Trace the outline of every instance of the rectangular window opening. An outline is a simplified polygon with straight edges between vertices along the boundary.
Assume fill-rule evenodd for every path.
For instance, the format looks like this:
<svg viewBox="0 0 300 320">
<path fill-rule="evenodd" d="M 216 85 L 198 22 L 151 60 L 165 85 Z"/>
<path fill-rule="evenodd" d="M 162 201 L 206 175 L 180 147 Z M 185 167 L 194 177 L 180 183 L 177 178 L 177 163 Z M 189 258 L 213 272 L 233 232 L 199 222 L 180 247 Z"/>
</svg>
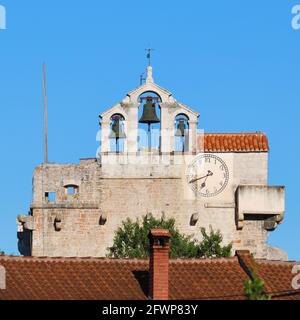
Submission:
<svg viewBox="0 0 300 320">
<path fill-rule="evenodd" d="M 56 200 L 56 192 L 46 192 L 45 194 L 45 198 L 46 202 L 55 202 Z"/>
</svg>

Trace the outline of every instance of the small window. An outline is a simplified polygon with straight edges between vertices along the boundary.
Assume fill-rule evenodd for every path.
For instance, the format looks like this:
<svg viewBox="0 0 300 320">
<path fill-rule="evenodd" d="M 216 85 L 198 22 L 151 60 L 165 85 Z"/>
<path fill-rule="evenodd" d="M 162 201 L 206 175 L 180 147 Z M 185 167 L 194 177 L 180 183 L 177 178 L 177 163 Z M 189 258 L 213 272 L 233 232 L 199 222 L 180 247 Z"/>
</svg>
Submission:
<svg viewBox="0 0 300 320">
<path fill-rule="evenodd" d="M 67 194 L 70 195 L 74 195 L 75 193 L 75 187 L 73 186 L 68 186 L 67 189 Z"/>
<path fill-rule="evenodd" d="M 56 200 L 56 192 L 46 192 L 45 194 L 45 198 L 46 202 L 55 202 Z"/>
<path fill-rule="evenodd" d="M 79 187 L 76 185 L 66 185 L 65 187 L 65 191 L 66 195 L 72 197 L 72 196 L 76 196 L 79 192 Z"/>
</svg>

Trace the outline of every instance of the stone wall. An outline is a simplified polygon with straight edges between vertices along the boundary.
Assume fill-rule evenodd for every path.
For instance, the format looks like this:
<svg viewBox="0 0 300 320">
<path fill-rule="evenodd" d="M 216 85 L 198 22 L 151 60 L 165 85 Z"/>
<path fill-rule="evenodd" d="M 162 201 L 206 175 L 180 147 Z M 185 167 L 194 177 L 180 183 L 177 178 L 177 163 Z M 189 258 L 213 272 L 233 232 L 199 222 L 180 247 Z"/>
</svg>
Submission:
<svg viewBox="0 0 300 320">
<path fill-rule="evenodd" d="M 237 230 L 235 218 L 235 191 L 240 184 L 267 184 L 267 153 L 225 153 L 217 155 L 225 161 L 229 167 L 230 175 L 228 186 L 220 195 L 210 198 L 203 198 L 195 195 L 188 185 L 185 174 L 188 164 L 193 157 L 192 155 L 171 157 L 169 164 L 164 163 L 161 156 L 157 155 L 149 164 L 136 156 L 133 162 L 123 158 L 115 159 L 118 164 L 109 159 L 109 154 L 103 161 L 102 166 L 94 159 L 84 159 L 78 164 L 49 164 L 37 167 L 34 172 L 32 213 L 34 218 L 34 227 L 32 239 L 32 256 L 104 256 L 108 247 L 112 245 L 114 234 L 121 222 L 127 218 L 134 220 L 150 213 L 156 217 L 166 216 L 175 218 L 180 231 L 187 234 L 192 234 L 200 240 L 200 227 L 219 229 L 224 237 L 224 243 L 233 242 L 234 249 L 248 249 L 255 253 L 257 257 L 267 257 L 267 232 L 263 227 L 263 221 L 245 221 L 243 230 Z M 67 195 L 65 185 L 75 185 L 79 187 L 78 194 L 72 195 Z M 47 202 L 45 197 L 45 192 L 56 192 L 56 202 Z M 190 224 L 191 216 L 196 212 L 199 218 L 195 226 Z M 60 228 L 55 228 L 58 219 Z M 105 218 L 105 223 L 101 222 L 101 216 Z"/>
</svg>

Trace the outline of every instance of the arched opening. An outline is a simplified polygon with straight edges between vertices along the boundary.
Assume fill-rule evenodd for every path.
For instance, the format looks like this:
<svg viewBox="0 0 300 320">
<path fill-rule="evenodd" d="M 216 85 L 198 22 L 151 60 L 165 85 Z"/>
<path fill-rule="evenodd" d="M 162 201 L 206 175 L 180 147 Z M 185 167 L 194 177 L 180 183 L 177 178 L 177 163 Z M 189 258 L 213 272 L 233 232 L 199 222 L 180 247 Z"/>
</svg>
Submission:
<svg viewBox="0 0 300 320">
<path fill-rule="evenodd" d="M 183 114 L 178 114 L 175 118 L 175 131 L 174 136 L 175 134 L 174 140 L 175 144 L 173 149 L 177 152 L 187 152 L 189 149 L 189 118 L 187 115 Z"/>
<path fill-rule="evenodd" d="M 65 194 L 68 196 L 73 197 L 78 194 L 79 194 L 79 186 L 77 185 L 71 184 L 69 184 L 64 186 L 65 190 Z"/>
<path fill-rule="evenodd" d="M 138 117 L 139 121 L 138 128 L 138 150 L 141 151 L 159 152 L 160 150 L 161 139 L 160 135 L 161 129 L 161 112 L 160 107 L 161 99 L 159 95 L 152 91 L 148 91 L 143 93 L 139 96 L 139 100 L 140 104 L 138 111 Z"/>
<path fill-rule="evenodd" d="M 126 137 L 125 133 L 124 124 L 125 119 L 123 115 L 121 114 L 115 114 L 111 116 L 110 121 L 110 132 L 109 136 L 110 144 L 110 151 L 112 152 L 119 153 L 124 152 L 124 141 Z"/>
</svg>

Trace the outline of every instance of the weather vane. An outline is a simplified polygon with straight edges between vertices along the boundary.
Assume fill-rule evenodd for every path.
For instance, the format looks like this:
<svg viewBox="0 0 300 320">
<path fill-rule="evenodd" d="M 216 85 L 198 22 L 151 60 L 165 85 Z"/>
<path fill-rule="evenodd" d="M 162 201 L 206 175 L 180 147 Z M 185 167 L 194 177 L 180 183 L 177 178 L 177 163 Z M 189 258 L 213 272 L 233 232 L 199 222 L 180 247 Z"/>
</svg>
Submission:
<svg viewBox="0 0 300 320">
<path fill-rule="evenodd" d="M 149 67 L 151 64 L 151 52 L 155 50 L 156 49 L 148 48 L 144 50 L 147 51 L 147 55 L 148 63 Z"/>
</svg>

